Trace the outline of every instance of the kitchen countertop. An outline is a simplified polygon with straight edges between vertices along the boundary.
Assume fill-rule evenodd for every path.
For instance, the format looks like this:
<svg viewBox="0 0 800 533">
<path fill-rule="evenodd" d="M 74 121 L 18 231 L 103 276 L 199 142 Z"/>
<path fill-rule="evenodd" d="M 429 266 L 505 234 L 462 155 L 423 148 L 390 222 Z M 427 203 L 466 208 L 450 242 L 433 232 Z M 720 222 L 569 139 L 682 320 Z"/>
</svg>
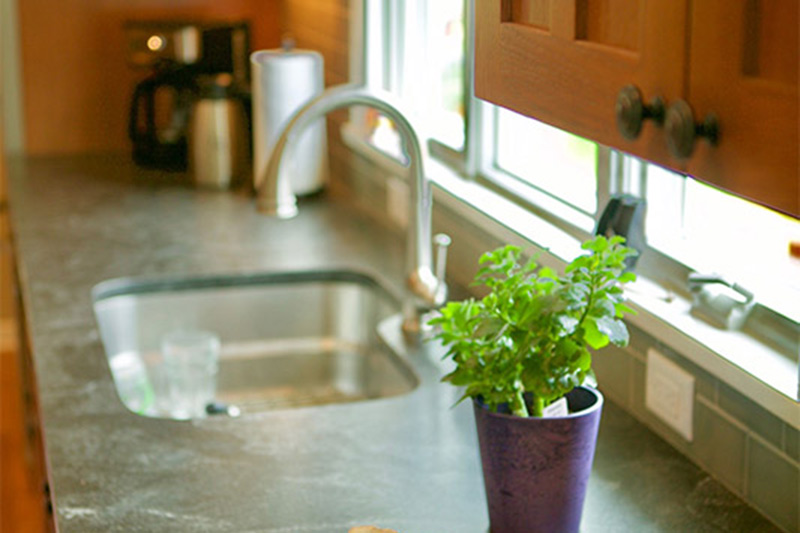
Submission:
<svg viewBox="0 0 800 533">
<path fill-rule="evenodd" d="M 190 187 L 184 178 L 134 167 L 123 154 L 42 158 L 10 158 L 9 167 L 11 218 L 25 311 L 30 333 L 56 521 L 61 533 L 126 531 L 346 532 L 351 526 L 372 524 L 406 533 L 486 533 L 488 526 L 474 426 L 468 402 L 452 408 L 458 392 L 440 382 L 440 349 L 430 344 L 406 354 L 420 377 L 421 386 L 407 395 L 358 403 L 262 412 L 235 419 L 219 417 L 184 422 L 146 418 L 130 413 L 118 399 L 94 319 L 90 291 L 95 284 L 111 278 L 190 274 L 227 274 L 338 267 L 377 273 L 398 291 L 403 284 L 404 243 L 382 225 L 368 218 L 343 194 L 327 194 L 301 202 L 299 217 L 284 222 L 258 215 L 252 199 L 243 194 L 200 191 Z M 773 525 L 614 404 L 606 401 L 582 525 L 583 532 L 776 531 Z"/>
</svg>

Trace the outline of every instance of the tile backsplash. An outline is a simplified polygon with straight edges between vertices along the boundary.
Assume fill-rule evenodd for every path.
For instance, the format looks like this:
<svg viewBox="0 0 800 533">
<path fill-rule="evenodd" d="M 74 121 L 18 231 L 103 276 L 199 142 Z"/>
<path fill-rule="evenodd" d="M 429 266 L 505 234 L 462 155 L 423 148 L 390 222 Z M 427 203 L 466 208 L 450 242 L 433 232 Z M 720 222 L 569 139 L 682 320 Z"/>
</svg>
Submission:
<svg viewBox="0 0 800 533">
<path fill-rule="evenodd" d="M 785 530 L 791 532 L 798 532 L 798 505 L 800 501 L 800 463 L 797 446 L 798 431 L 692 363 L 667 345 L 632 327 L 630 345 L 624 349 L 611 347 L 595 356 L 594 363 L 599 385 L 605 395 L 628 411 L 676 448 Z M 687 441 L 645 407 L 646 351 L 652 346 L 695 377 L 693 442 Z"/>
<path fill-rule="evenodd" d="M 600 388 L 609 399 L 625 409 L 686 456 L 787 532 L 799 533 L 798 512 L 800 505 L 800 456 L 798 450 L 798 431 L 690 361 L 670 346 L 631 326 L 631 343 L 625 348 L 609 347 L 594 356 L 594 365 Z M 695 377 L 693 412 L 693 441 L 689 442 L 645 407 L 645 379 L 647 367 L 647 350 L 655 349 Z M 448 278 L 465 287 L 475 273 L 478 258 L 482 253 L 503 243 L 480 227 L 464 221 L 441 206 L 434 206 L 434 230 L 449 233 L 453 240 L 448 259 Z M 354 194 L 363 200 L 362 205 L 378 219 L 386 218 L 386 192 L 382 182 L 374 176 L 387 173 L 357 155 L 339 158 L 338 172 L 340 192 Z"/>
</svg>

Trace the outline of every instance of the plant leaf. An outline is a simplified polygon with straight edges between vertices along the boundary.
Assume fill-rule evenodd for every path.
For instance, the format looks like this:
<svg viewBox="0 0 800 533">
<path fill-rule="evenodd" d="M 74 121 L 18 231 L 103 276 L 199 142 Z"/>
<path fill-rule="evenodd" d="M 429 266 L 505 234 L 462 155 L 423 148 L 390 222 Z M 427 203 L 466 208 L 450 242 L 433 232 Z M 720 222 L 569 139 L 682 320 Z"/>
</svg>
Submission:
<svg viewBox="0 0 800 533">
<path fill-rule="evenodd" d="M 557 320 L 566 335 L 570 335 L 574 332 L 577 327 L 579 323 L 579 319 L 575 317 L 568 315 L 558 315 Z"/>
<path fill-rule="evenodd" d="M 608 337 L 609 340 L 616 345 L 621 346 L 626 346 L 629 340 L 629 334 L 626 326 L 623 321 L 609 317 L 602 317 L 597 320 L 596 324 L 599 331 Z"/>
<path fill-rule="evenodd" d="M 615 304 L 615 312 L 616 310 L 615 316 L 618 318 L 622 318 L 626 314 L 636 315 L 637 311 L 623 303 L 620 302 Z"/>
<path fill-rule="evenodd" d="M 497 335 L 505 325 L 505 321 L 499 318 L 491 316 L 488 316 L 479 322 L 477 327 L 472 335 L 478 338 L 493 337 Z"/>
<path fill-rule="evenodd" d="M 582 328 L 584 341 L 593 349 L 598 350 L 608 345 L 609 343 L 609 337 L 600 330 L 595 319 L 588 318 L 584 322 Z"/>
</svg>

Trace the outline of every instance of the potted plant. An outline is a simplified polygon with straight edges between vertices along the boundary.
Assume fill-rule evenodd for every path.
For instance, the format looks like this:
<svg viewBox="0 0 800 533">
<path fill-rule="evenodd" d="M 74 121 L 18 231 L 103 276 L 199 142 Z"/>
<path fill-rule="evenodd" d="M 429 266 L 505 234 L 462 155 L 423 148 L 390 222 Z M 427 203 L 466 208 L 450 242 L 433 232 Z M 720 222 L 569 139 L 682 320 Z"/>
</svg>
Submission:
<svg viewBox="0 0 800 533">
<path fill-rule="evenodd" d="M 593 457 L 603 399 L 601 393 L 583 384 L 591 374 L 592 351 L 610 344 L 627 345 L 629 335 L 622 317 L 633 310 L 624 304 L 622 284 L 636 279 L 634 274 L 626 271 L 625 259 L 637 253 L 624 245 L 624 238 L 598 236 L 581 245 L 589 253 L 572 260 L 561 277 L 552 269 L 539 266 L 535 258 L 524 261 L 519 247 L 506 246 L 483 255 L 473 285 L 485 286 L 489 292 L 482 298 L 448 303 L 430 323 L 438 328 L 435 336 L 449 349 L 446 355 L 456 366 L 443 380 L 465 388 L 462 399 L 473 398 L 492 532 L 577 532 Z"/>
</svg>

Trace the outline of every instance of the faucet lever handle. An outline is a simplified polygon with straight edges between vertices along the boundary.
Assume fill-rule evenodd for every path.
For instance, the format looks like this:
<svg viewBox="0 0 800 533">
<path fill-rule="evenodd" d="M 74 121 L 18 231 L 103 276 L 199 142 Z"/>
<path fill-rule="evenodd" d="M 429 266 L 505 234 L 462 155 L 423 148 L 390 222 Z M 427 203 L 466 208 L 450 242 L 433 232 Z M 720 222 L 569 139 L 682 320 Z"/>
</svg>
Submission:
<svg viewBox="0 0 800 533">
<path fill-rule="evenodd" d="M 446 299 L 446 287 L 445 280 L 447 256 L 447 250 L 452 241 L 450 237 L 442 232 L 434 236 L 433 241 L 436 248 L 435 273 L 437 284 L 437 292 L 442 294 L 441 300 Z"/>
</svg>

